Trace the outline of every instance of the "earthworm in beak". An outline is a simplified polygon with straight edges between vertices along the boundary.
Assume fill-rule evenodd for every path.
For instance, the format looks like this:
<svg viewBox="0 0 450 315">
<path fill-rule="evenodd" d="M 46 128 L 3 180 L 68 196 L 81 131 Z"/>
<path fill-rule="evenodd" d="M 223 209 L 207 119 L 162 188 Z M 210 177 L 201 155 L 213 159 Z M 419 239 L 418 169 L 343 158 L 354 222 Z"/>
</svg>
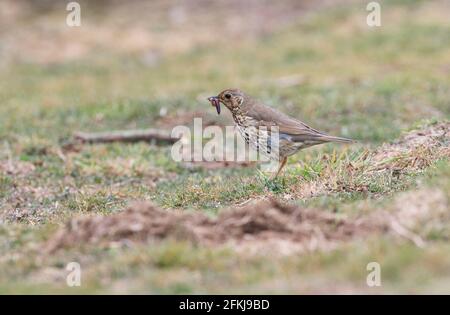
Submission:
<svg viewBox="0 0 450 315">
<path fill-rule="evenodd" d="M 209 100 L 212 105 L 213 106 L 215 107 L 218 114 L 220 115 L 221 110 L 219 98 L 216 96 L 212 96 L 207 99 Z"/>
</svg>

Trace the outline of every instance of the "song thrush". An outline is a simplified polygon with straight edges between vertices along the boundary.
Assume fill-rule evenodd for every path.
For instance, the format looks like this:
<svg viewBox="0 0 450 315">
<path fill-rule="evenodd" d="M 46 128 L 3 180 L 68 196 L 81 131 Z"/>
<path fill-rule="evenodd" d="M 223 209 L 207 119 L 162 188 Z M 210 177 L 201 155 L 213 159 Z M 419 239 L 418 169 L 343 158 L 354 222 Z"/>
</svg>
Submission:
<svg viewBox="0 0 450 315">
<path fill-rule="evenodd" d="M 248 144 L 255 148 L 260 152 L 264 154 L 270 154 L 276 146 L 279 165 L 277 172 L 273 178 L 277 177 L 286 163 L 288 157 L 307 147 L 328 142 L 350 143 L 354 140 L 338 137 L 330 136 L 310 127 L 304 123 L 262 103 L 238 89 L 226 89 L 217 96 L 207 98 L 216 109 L 218 114 L 220 114 L 220 103 L 224 104 L 230 111 L 232 115 L 237 128 Z M 275 127 L 278 133 L 278 139 L 277 144 L 271 140 L 271 130 Z"/>
</svg>

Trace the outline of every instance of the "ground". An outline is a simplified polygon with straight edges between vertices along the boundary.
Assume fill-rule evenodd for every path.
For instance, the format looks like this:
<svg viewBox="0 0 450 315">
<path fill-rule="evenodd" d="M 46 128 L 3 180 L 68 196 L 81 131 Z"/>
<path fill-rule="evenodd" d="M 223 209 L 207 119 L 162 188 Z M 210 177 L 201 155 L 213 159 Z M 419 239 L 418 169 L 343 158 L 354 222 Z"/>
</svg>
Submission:
<svg viewBox="0 0 450 315">
<path fill-rule="evenodd" d="M 244 11 L 237 1 L 215 3 L 158 1 L 144 11 L 139 0 L 128 6 L 82 3 L 82 27 L 70 28 L 65 25 L 66 8 L 32 1 L 6 1 L 2 6 L 0 59 L 0 293 L 233 293 L 450 293 L 450 122 L 450 7 L 447 1 L 382 1 L 382 27 L 367 27 L 365 1 L 292 1 L 280 6 L 251 0 Z M 253 165 L 236 166 L 176 163 L 170 156 L 171 147 L 147 143 L 71 144 L 73 132 L 156 127 L 169 130 L 176 125 L 192 125 L 193 117 L 202 117 L 208 124 L 222 126 L 231 123 L 228 112 L 218 116 L 205 98 L 229 87 L 239 87 L 263 101 L 330 134 L 356 139 L 358 143 L 343 146 L 331 144 L 310 148 L 292 157 L 282 175 L 272 182 Z M 82 265 L 81 287 L 66 286 L 67 263 L 75 261 Z M 369 262 L 381 264 L 381 286 L 371 287 L 366 284 Z"/>
</svg>

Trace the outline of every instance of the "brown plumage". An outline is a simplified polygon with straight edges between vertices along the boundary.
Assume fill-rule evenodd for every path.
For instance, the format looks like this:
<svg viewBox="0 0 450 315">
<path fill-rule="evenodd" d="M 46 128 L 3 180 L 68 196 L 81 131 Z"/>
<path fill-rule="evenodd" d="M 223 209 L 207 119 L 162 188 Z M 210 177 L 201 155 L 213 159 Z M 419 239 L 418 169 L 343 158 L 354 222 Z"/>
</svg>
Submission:
<svg viewBox="0 0 450 315">
<path fill-rule="evenodd" d="M 277 145 L 278 153 L 277 158 L 280 163 L 278 170 L 274 177 L 278 176 L 287 161 L 287 157 L 296 153 L 300 150 L 315 145 L 329 142 L 348 143 L 354 142 L 352 140 L 344 138 L 331 136 L 310 127 L 304 123 L 260 102 L 238 89 L 228 89 L 221 92 L 219 95 L 208 98 L 208 99 L 220 115 L 220 103 L 224 104 L 230 111 L 238 129 L 247 142 L 261 152 L 266 154 L 273 149 L 274 143 L 269 140 L 271 133 L 270 131 L 272 127 L 278 128 L 279 138 Z"/>
</svg>

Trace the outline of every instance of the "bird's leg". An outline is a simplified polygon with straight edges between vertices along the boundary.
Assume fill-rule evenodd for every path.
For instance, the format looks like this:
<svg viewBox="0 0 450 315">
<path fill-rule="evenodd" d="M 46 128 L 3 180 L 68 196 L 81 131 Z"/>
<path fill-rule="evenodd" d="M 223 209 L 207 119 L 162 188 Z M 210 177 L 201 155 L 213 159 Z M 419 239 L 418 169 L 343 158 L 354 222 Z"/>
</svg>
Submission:
<svg viewBox="0 0 450 315">
<path fill-rule="evenodd" d="M 281 160 L 281 164 L 280 162 L 278 170 L 275 175 L 271 177 L 272 180 L 276 178 L 278 176 L 282 169 L 285 165 L 287 161 L 287 157 L 285 157 Z"/>
</svg>

